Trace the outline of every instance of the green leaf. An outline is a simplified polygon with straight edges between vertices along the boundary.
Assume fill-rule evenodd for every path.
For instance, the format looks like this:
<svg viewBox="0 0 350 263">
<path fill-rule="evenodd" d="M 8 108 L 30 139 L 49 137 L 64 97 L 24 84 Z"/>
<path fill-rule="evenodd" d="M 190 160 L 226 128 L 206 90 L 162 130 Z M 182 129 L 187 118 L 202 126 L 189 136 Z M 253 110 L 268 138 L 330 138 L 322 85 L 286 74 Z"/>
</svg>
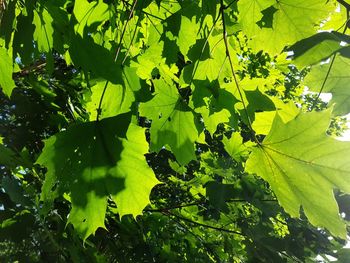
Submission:
<svg viewBox="0 0 350 263">
<path fill-rule="evenodd" d="M 74 6 L 73 13 L 78 23 L 75 27 L 76 32 L 82 36 L 84 35 L 84 31 L 86 29 L 88 34 L 88 27 L 89 27 L 95 24 L 98 24 L 104 21 L 109 19 L 108 7 L 109 6 L 102 1 L 98 0 L 99 1 L 75 0 Z"/>
<path fill-rule="evenodd" d="M 242 26 L 245 33 L 249 36 L 254 36 L 259 34 L 261 29 L 257 24 L 257 22 L 261 20 L 263 17 L 262 11 L 275 4 L 275 0 L 244 0 L 242 1 L 238 1 L 237 5 L 239 12 L 239 17 L 238 21 Z"/>
<path fill-rule="evenodd" d="M 305 214 L 313 225 L 327 228 L 335 236 L 346 238 L 346 228 L 339 215 L 338 207 L 332 191 L 337 188 L 348 193 L 350 189 L 350 182 L 348 178 L 350 171 L 350 143 L 338 141 L 325 135 L 330 122 L 331 110 L 322 112 L 302 113 L 295 119 L 285 124 L 277 114 L 270 132 L 261 144 L 253 150 L 246 164 L 246 172 L 255 173 L 267 181 L 276 195 L 280 204 L 292 217 L 298 217 L 302 205 Z"/>
<path fill-rule="evenodd" d="M 330 64 L 331 63 L 327 63 L 313 66 L 311 72 L 305 77 L 304 84 L 309 87 L 311 91 L 319 92 L 332 93 L 332 99 L 329 104 L 335 103 L 334 108 L 333 114 L 338 115 L 344 115 L 350 112 L 350 90 L 349 86 L 350 76 L 350 72 L 347 70 L 343 70 L 350 67 L 350 58 L 343 57 L 337 54 L 329 72 Z M 325 80 L 325 83 L 322 91 L 320 90 Z"/>
<path fill-rule="evenodd" d="M 137 75 L 142 79 L 151 79 L 152 77 L 152 73 L 153 69 L 159 67 L 165 60 L 162 56 L 162 50 L 164 46 L 164 42 L 162 40 L 161 42 L 157 42 L 157 44 L 156 45 L 152 45 L 142 54 L 137 58 L 137 63 L 133 61 L 131 64 L 131 67 L 135 67 L 137 70 Z"/>
<path fill-rule="evenodd" d="M 8 96 L 10 96 L 14 87 L 15 87 L 15 83 L 12 78 L 13 69 L 13 65 L 12 58 L 4 47 L 0 47 L 0 58 L 1 56 L 0 63 L 0 88 L 1 86 L 3 92 Z"/>
<path fill-rule="evenodd" d="M 348 248 L 342 248 L 342 250 L 341 248 L 339 252 L 338 250 L 338 256 L 339 254 L 338 260 L 335 262 L 341 263 L 345 263 L 350 261 L 350 249 Z"/>
<path fill-rule="evenodd" d="M 179 32 L 179 36 L 177 38 L 177 44 L 182 54 L 186 57 L 189 50 L 191 46 L 192 46 L 196 43 L 197 35 L 199 31 L 200 25 L 196 23 L 196 19 L 194 16 L 191 21 L 190 19 L 182 15 L 181 20 L 181 27 Z"/>
<path fill-rule="evenodd" d="M 208 43 L 205 41 L 200 41 L 199 44 L 202 44 L 198 47 L 196 46 L 192 47 L 196 50 L 190 50 L 189 55 L 192 51 L 194 54 L 192 55 L 197 61 L 185 67 L 182 73 L 181 78 L 188 86 L 192 80 L 208 80 L 211 82 L 215 81 L 219 81 L 220 86 L 221 85 L 230 81 L 227 80 L 231 80 L 229 84 L 225 85 L 233 85 L 232 74 L 229 62 L 226 58 L 226 47 L 224 42 L 222 38 L 222 34 L 218 34 L 208 38 Z M 238 64 L 238 60 L 236 55 L 235 57 L 236 51 L 232 45 L 228 46 L 231 55 L 231 59 L 233 63 L 233 65 L 237 70 Z M 231 43 L 232 38 L 228 38 L 229 43 Z M 203 49 L 204 43 L 206 48 Z"/>
<path fill-rule="evenodd" d="M 347 9 L 344 5 L 340 4 L 339 5 L 340 8 L 337 8 L 335 12 L 331 14 L 330 18 L 326 20 L 324 24 L 322 24 L 321 29 L 324 30 L 329 30 L 336 31 L 340 32 L 343 31 L 344 27 L 347 27 L 346 22 L 348 20 L 347 15 Z"/>
<path fill-rule="evenodd" d="M 26 196 L 25 197 L 23 189 L 21 186 L 18 180 L 13 177 L 7 176 L 3 177 L 1 181 L 1 185 L 4 190 L 9 196 L 14 203 L 23 205 L 24 206 L 31 205 L 32 203 L 30 199 Z"/>
<path fill-rule="evenodd" d="M 237 120 L 235 111 L 234 106 L 238 101 L 233 94 L 225 89 L 220 88 L 218 81 L 214 81 L 210 83 L 207 81 L 194 81 L 195 87 L 193 94 L 191 98 L 191 105 L 195 110 L 195 112 L 200 113 L 203 119 L 204 125 L 207 130 L 212 134 L 215 132 L 219 123 L 226 123 L 233 127 L 237 127 Z"/>
<path fill-rule="evenodd" d="M 301 68 L 311 65 L 315 64 L 327 58 L 336 52 L 344 46 L 340 45 L 341 41 L 346 41 L 350 42 L 350 38 L 345 35 L 335 32 L 322 32 L 302 40 L 296 43 L 288 49 L 293 51 L 293 64 Z"/>
<path fill-rule="evenodd" d="M 96 44 L 91 37 L 87 36 L 83 38 L 79 35 L 71 36 L 71 43 L 69 49 L 69 53 L 75 65 L 81 67 L 87 71 L 92 71 L 96 77 L 101 77 L 113 83 L 114 84 L 118 84 L 122 83 L 121 67 L 114 61 L 114 57 L 108 50 L 101 46 Z"/>
<path fill-rule="evenodd" d="M 121 160 L 119 161 L 114 169 L 117 175 L 125 180 L 125 187 L 119 192 L 112 194 L 113 198 L 117 205 L 119 214 L 122 218 L 123 215 L 130 214 L 135 217 L 141 214 L 145 206 L 149 204 L 149 196 L 152 189 L 159 182 L 154 175 L 153 171 L 146 162 L 144 154 L 148 152 L 148 144 L 145 137 L 145 130 L 142 128 L 131 123 L 126 135 L 128 139 L 122 141 L 124 149 L 121 154 Z"/>
<path fill-rule="evenodd" d="M 1 20 L 0 27 L 0 35 L 4 40 L 6 45 L 5 46 L 7 49 L 11 42 L 11 38 L 16 24 L 16 16 L 19 14 L 16 14 L 16 1 L 8 1 L 6 6 L 6 3 L 2 3 L 2 4 L 4 8 L 3 10 L 0 10 L 0 22 Z"/>
<path fill-rule="evenodd" d="M 33 44 L 33 39 L 36 26 L 32 24 L 33 12 L 31 12 L 30 15 L 24 15 L 22 14 L 17 17 L 17 28 L 14 34 L 13 45 L 13 53 L 16 54 L 18 53 L 23 64 L 29 64 L 33 62 L 33 55 L 35 47 Z"/>
<path fill-rule="evenodd" d="M 152 123 L 150 131 L 151 137 L 151 151 L 158 151 L 167 145 L 168 145 L 180 164 L 186 164 L 190 161 L 196 159 L 194 143 L 197 139 L 199 135 L 197 128 L 199 124 L 197 117 L 179 94 L 175 86 L 171 83 L 164 81 L 166 80 L 162 78 L 158 80 L 154 80 L 154 85 L 156 93 L 154 97 L 149 101 L 145 103 L 141 103 L 139 108 L 141 117 L 142 115 L 152 120 Z"/>
<path fill-rule="evenodd" d="M 135 100 L 134 91 L 140 90 L 140 83 L 138 78 L 136 74 L 136 68 L 131 68 L 125 67 L 123 70 L 123 85 L 121 84 L 106 83 L 106 80 L 99 80 L 91 89 L 92 94 L 89 101 L 86 106 L 86 110 L 90 115 L 90 120 L 96 120 L 98 108 L 103 93 L 103 97 L 101 105 L 101 113 L 99 117 L 100 120 L 104 118 L 112 117 L 120 114 L 129 112 L 133 103 Z"/>
<path fill-rule="evenodd" d="M 225 136 L 222 141 L 224 145 L 224 147 L 227 152 L 234 160 L 238 162 L 242 161 L 242 156 L 246 156 L 247 154 L 247 148 L 243 143 L 243 139 L 241 135 L 237 132 L 235 132 L 231 135 L 230 139 L 227 139 Z"/>
<path fill-rule="evenodd" d="M 202 0 L 202 10 L 204 14 L 208 14 L 211 15 L 215 20 L 217 8 L 217 4 L 218 2 L 216 0 L 212 1 Z"/>
<path fill-rule="evenodd" d="M 42 8 L 43 9 L 39 11 L 41 12 L 35 11 L 34 12 L 34 17 L 33 22 L 35 26 L 34 36 L 34 40 L 37 41 L 39 51 L 44 52 L 50 52 L 53 46 L 53 34 L 54 30 L 52 26 L 53 19 L 46 9 Z"/>
<path fill-rule="evenodd" d="M 14 166 L 18 163 L 15 152 L 14 152 L 10 149 L 1 144 L 0 145 L 0 165 L 4 165 L 10 167 L 16 167 Z"/>
<path fill-rule="evenodd" d="M 271 128 L 274 119 L 277 113 L 278 113 L 279 117 L 286 123 L 292 120 L 298 115 L 300 111 L 295 105 L 293 102 L 284 103 L 284 102 L 278 99 L 273 99 L 276 109 L 275 111 L 270 111 L 256 112 L 255 115 L 255 119 L 253 123 L 252 122 L 252 127 L 256 134 L 261 134 L 265 135 L 268 134 Z"/>
<path fill-rule="evenodd" d="M 257 88 L 257 89 L 252 91 L 250 90 L 246 90 L 245 89 L 244 94 L 246 98 L 246 110 L 251 120 L 254 120 L 255 116 L 255 112 L 257 111 L 261 112 L 262 111 L 271 111 L 275 110 L 275 106 L 271 98 L 263 93 Z M 241 110 L 241 115 L 243 119 L 248 124 L 247 115 L 244 110 Z"/>
<path fill-rule="evenodd" d="M 99 122 L 91 122 L 73 125 L 66 130 L 51 137 L 46 141 L 42 154 L 38 158 L 37 163 L 46 166 L 48 170 L 42 190 L 41 199 L 45 202 L 46 207 L 52 203 L 54 199 L 65 192 L 70 193 L 72 206 L 68 221 L 73 224 L 78 233 L 85 239 L 100 227 L 104 228 L 104 222 L 107 204 L 107 198 L 110 194 L 117 204 L 120 217 L 126 214 L 131 214 L 135 217 L 142 213 L 143 208 L 149 203 L 149 195 L 151 190 L 158 182 L 152 171 L 148 166 L 144 156 L 147 151 L 147 143 L 145 139 L 144 129 L 131 124 L 129 114 L 106 119 Z"/>
<path fill-rule="evenodd" d="M 273 6 L 268 9 L 266 9 L 271 2 L 252 0 L 245 0 L 238 4 L 239 16 L 241 21 L 241 25 L 245 34 L 252 39 L 251 45 L 256 51 L 263 50 L 272 54 L 280 53 L 284 47 L 316 33 L 318 25 L 332 13 L 336 7 L 333 1 L 319 0 L 304 1 L 302 0 L 288 0 L 274 1 Z M 263 16 L 258 13 L 263 11 Z M 248 15 L 253 12 L 253 16 Z"/>
<path fill-rule="evenodd" d="M 54 29 L 52 25 L 53 21 L 53 19 L 47 9 L 42 6 L 40 6 L 40 11 L 34 10 L 34 14 L 33 23 L 35 26 L 34 35 L 34 39 L 37 43 L 39 52 L 42 52 L 46 53 L 47 65 L 47 66 L 49 70 L 53 70 L 53 58 L 52 54 Z"/>
</svg>

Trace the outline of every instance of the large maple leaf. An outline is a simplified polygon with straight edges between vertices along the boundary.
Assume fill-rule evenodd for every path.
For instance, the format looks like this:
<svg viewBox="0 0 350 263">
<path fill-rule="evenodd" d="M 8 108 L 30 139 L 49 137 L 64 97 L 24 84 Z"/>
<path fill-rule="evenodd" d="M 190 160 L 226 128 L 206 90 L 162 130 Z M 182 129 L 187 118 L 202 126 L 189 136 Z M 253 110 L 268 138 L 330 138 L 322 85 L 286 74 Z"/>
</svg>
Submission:
<svg viewBox="0 0 350 263">
<path fill-rule="evenodd" d="M 73 125 L 66 130 L 51 137 L 46 142 L 42 153 L 36 162 L 48 168 L 41 197 L 45 204 L 50 204 L 58 196 L 66 192 L 70 194 L 72 206 L 68 221 L 73 224 L 78 233 L 85 239 L 100 227 L 104 227 L 104 222 L 107 204 L 107 197 L 111 196 L 117 205 L 120 217 L 131 213 L 134 217 L 142 213 L 143 208 L 149 203 L 149 195 L 151 190 L 158 182 L 146 161 L 144 155 L 149 150 L 145 137 L 144 129 L 130 123 L 130 114 L 124 114 L 97 122 L 90 122 Z"/>
<path fill-rule="evenodd" d="M 332 191 L 337 188 L 348 193 L 350 192 L 350 142 L 342 142 L 327 136 L 326 131 L 330 122 L 331 111 L 317 112 L 299 114 L 296 118 L 285 124 L 277 114 L 270 132 L 264 140 L 262 144 L 253 149 L 245 167 L 247 172 L 256 174 L 268 181 L 279 202 L 291 216 L 298 217 L 302 206 L 306 216 L 313 225 L 327 228 L 333 235 L 345 238 L 346 234 L 345 224 L 341 220 L 336 202 Z"/>
</svg>

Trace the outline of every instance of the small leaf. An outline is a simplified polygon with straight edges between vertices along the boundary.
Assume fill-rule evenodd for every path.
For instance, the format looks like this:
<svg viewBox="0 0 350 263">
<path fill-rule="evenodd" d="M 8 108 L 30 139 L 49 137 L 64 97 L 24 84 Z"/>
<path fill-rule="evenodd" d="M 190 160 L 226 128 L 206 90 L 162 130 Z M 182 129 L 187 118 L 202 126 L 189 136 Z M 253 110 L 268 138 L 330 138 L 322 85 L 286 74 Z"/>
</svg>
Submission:
<svg viewBox="0 0 350 263">
<path fill-rule="evenodd" d="M 13 68 L 13 64 L 11 56 L 9 56 L 7 51 L 5 48 L 1 47 L 0 48 L 0 88 L 1 86 L 3 92 L 8 96 L 10 96 L 14 87 L 15 87 L 15 84 L 12 78 Z"/>
<path fill-rule="evenodd" d="M 246 155 L 247 149 L 245 145 L 243 143 L 243 139 L 241 135 L 237 132 L 235 132 L 231 135 L 230 139 L 227 139 L 225 136 L 222 141 L 224 145 L 224 147 L 227 152 L 235 161 L 240 162 L 242 158 L 242 156 Z"/>
</svg>

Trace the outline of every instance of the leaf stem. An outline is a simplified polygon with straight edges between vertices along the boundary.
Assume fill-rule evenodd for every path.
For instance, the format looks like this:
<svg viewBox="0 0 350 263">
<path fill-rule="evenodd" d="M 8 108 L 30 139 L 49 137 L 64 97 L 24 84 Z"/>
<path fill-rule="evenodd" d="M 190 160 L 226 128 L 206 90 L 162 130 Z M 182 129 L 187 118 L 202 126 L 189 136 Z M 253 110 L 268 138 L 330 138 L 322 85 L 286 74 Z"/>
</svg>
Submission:
<svg viewBox="0 0 350 263">
<path fill-rule="evenodd" d="M 220 10 L 222 19 L 223 35 L 224 42 L 226 51 L 226 56 L 228 59 L 232 75 L 234 79 L 235 84 L 239 94 L 239 96 L 243 105 L 244 111 L 245 112 L 250 130 L 251 131 L 255 142 L 259 145 L 260 145 L 260 143 L 255 134 L 254 130 L 252 129 L 252 125 L 243 96 L 243 94 L 238 82 L 238 81 L 233 65 L 229 49 L 229 46 L 227 38 L 227 33 L 225 19 L 225 12 L 226 7 L 224 4 L 223 0 L 220 0 Z"/>
</svg>

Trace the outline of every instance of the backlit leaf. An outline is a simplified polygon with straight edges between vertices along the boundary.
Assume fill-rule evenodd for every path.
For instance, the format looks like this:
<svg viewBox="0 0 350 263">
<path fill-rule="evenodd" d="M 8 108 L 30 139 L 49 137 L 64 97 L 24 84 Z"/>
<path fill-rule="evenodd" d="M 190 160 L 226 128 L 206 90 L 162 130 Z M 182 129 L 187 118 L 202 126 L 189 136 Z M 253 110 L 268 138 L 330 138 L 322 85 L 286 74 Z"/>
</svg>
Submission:
<svg viewBox="0 0 350 263">
<path fill-rule="evenodd" d="M 305 77 L 304 84 L 308 86 L 311 91 L 318 92 L 332 93 L 332 99 L 329 104 L 335 103 L 333 113 L 336 115 L 344 115 L 350 112 L 350 81 L 350 72 L 347 70 L 350 66 L 350 58 L 343 57 L 339 55 L 337 55 L 332 66 L 330 63 L 319 64 L 312 67 L 311 72 Z M 323 90 L 321 90 L 322 86 L 325 81 Z M 329 70 L 331 65 L 331 70 Z"/>
<path fill-rule="evenodd" d="M 46 142 L 42 153 L 36 162 L 47 167 L 48 171 L 42 190 L 41 198 L 47 206 L 58 196 L 66 192 L 70 193 L 72 207 L 68 221 L 73 224 L 78 233 L 85 239 L 100 227 L 105 227 L 104 222 L 107 204 L 107 198 L 110 194 L 117 203 L 119 215 L 131 214 L 135 217 L 142 213 L 143 208 L 149 203 L 149 195 L 151 190 L 158 182 L 152 171 L 148 166 L 144 156 L 147 151 L 147 145 L 144 134 L 144 129 L 130 124 L 130 118 L 128 114 L 106 119 L 99 122 L 91 122 L 73 125 L 66 131 L 57 134 L 49 138 Z"/>
<path fill-rule="evenodd" d="M 179 94 L 175 86 L 167 82 L 163 78 L 159 80 L 154 80 L 155 92 L 155 96 L 150 101 L 140 104 L 140 115 L 148 118 L 152 120 L 152 123 L 150 131 L 151 135 L 151 150 L 158 151 L 167 145 L 168 145 L 180 164 L 185 164 L 194 159 L 196 159 L 194 144 L 199 135 L 197 128 L 199 126 L 197 118 L 194 113 Z"/>
<path fill-rule="evenodd" d="M 285 124 L 277 114 L 270 132 L 261 144 L 254 149 L 249 158 L 246 165 L 246 171 L 260 176 L 268 182 L 276 195 L 281 206 L 293 217 L 298 217 L 301 206 L 312 225 L 327 228 L 333 235 L 345 238 L 346 234 L 345 226 L 339 215 L 337 204 L 332 191 L 337 188 L 348 193 L 350 189 L 349 175 L 350 171 L 350 143 L 338 141 L 326 135 L 326 131 L 330 122 L 331 110 L 322 112 L 302 113 L 297 118 Z"/>
<path fill-rule="evenodd" d="M 10 56 L 5 48 L 1 47 L 0 48 L 0 87 L 4 93 L 8 96 L 10 96 L 14 87 L 15 87 L 15 84 L 12 78 L 13 68 L 13 64 L 11 56 Z"/>
<path fill-rule="evenodd" d="M 241 2 L 249 2 L 238 5 L 241 21 L 245 22 L 241 24 L 244 33 L 252 39 L 252 46 L 256 51 L 263 50 L 273 54 L 281 52 L 285 46 L 292 44 L 315 33 L 319 24 L 324 20 L 335 10 L 336 7 L 333 1 L 319 0 L 304 1 L 302 0 L 289 0 L 273 1 L 273 6 L 266 10 L 267 5 L 265 1 L 249 0 L 245 0 Z M 246 16 L 254 10 L 253 16 Z M 262 18 L 259 12 L 263 12 L 264 16 Z M 248 18 L 252 22 L 247 22 Z"/>
</svg>

